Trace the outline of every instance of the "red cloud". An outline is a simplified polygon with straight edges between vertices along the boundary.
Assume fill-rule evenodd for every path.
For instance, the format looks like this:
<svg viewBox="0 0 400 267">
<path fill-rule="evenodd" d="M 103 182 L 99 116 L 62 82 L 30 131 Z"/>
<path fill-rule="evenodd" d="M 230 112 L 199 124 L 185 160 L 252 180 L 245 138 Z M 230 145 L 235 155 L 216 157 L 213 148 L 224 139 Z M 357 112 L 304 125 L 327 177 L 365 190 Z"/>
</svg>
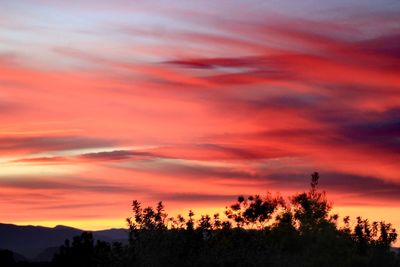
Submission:
<svg viewBox="0 0 400 267">
<path fill-rule="evenodd" d="M 8 220 L 20 220 L 22 216 L 12 212 L 23 195 L 30 193 L 32 200 L 25 204 L 31 220 L 42 216 L 51 219 L 77 217 L 75 213 L 91 210 L 90 216 L 119 216 L 134 194 L 147 200 L 165 198 L 181 208 L 187 200 L 208 207 L 211 201 L 228 200 L 232 195 L 270 190 L 299 191 L 305 182 L 298 175 L 318 170 L 323 174 L 321 183 L 335 196 L 349 195 L 346 204 L 380 202 L 398 204 L 399 182 L 399 119 L 400 101 L 399 34 L 389 25 L 399 25 L 399 16 L 371 16 L 369 21 L 359 16 L 347 18 L 350 23 L 328 20 L 318 20 L 259 15 L 228 19 L 224 16 L 212 19 L 198 12 L 184 14 L 168 13 L 178 23 L 183 18 L 194 25 L 191 29 L 180 27 L 108 26 L 106 31 L 113 29 L 110 40 L 85 34 L 88 44 L 80 39 L 67 45 L 58 43 L 42 44 L 43 59 L 59 58 L 44 67 L 22 55 L 7 54 L 0 57 L 0 109 L 2 121 L 0 128 L 0 164 L 15 174 L 19 168 L 36 168 L 35 175 L 18 179 L 0 176 L 1 194 L 8 197 L 0 202 L 1 214 L 9 214 Z M 57 175 L 57 167 L 67 168 L 79 167 L 74 176 Z M 111 207 L 108 211 L 92 208 L 98 198 Z M 41 168 L 56 172 L 37 175 Z M 56 195 L 52 204 L 48 205 L 50 194 Z M 65 150 L 76 150 L 72 156 Z M 69 210 L 68 215 L 62 215 L 62 210 Z"/>
</svg>

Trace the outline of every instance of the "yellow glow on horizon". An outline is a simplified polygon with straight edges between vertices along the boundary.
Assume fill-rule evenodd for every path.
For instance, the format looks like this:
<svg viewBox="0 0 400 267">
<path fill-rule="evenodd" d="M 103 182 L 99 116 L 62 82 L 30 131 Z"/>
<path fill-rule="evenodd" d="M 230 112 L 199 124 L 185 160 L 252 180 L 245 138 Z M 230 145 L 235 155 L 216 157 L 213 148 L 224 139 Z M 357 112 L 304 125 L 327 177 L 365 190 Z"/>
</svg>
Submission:
<svg viewBox="0 0 400 267">
<path fill-rule="evenodd" d="M 357 216 L 360 216 L 371 221 L 384 221 L 387 223 L 391 223 L 395 226 L 400 229 L 400 219 L 393 216 L 393 214 L 397 214 L 399 211 L 399 207 L 373 206 L 337 206 L 333 208 L 332 213 L 338 213 L 341 219 L 342 218 L 348 215 L 350 216 L 352 220 L 355 220 Z"/>
<path fill-rule="evenodd" d="M 61 225 L 76 228 L 83 230 L 93 231 L 109 229 L 114 228 L 127 228 L 127 224 L 123 218 L 117 219 L 97 219 L 75 220 L 56 220 L 34 221 L 29 221 L 9 222 L 12 224 L 23 226 L 29 225 L 49 227 L 52 228 L 58 225 Z"/>
</svg>

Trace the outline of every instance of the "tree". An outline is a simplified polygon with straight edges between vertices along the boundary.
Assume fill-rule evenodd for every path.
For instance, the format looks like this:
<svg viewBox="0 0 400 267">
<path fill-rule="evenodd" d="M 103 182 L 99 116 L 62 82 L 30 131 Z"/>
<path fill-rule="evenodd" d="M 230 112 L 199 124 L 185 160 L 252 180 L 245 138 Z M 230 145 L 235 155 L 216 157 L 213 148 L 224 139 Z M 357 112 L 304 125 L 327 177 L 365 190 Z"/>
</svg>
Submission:
<svg viewBox="0 0 400 267">
<path fill-rule="evenodd" d="M 263 229 L 271 218 L 273 214 L 277 209 L 279 205 L 284 205 L 284 202 L 282 198 L 278 197 L 273 198 L 268 194 L 266 197 L 262 198 L 258 195 L 249 196 L 247 199 L 242 196 L 238 196 L 237 202 L 226 208 L 225 215 L 226 213 L 227 218 L 233 220 L 236 224 L 237 227 L 241 227 L 248 226 L 254 228 Z"/>
<path fill-rule="evenodd" d="M 291 202 L 293 206 L 294 210 L 294 219 L 298 222 L 299 228 L 301 232 L 310 231 L 317 231 L 322 227 L 332 222 L 330 221 L 328 216 L 331 209 L 331 205 L 327 202 L 326 195 L 325 191 L 319 192 L 317 188 L 319 180 L 319 174 L 316 172 L 311 175 L 311 187 L 309 192 L 305 193 L 298 194 L 291 198 Z M 335 215 L 332 219 L 337 218 Z"/>
<path fill-rule="evenodd" d="M 128 225 L 131 230 L 139 229 L 144 230 L 163 230 L 167 229 L 167 219 L 168 215 L 165 213 L 165 209 L 161 201 L 159 201 L 155 210 L 150 206 L 146 208 L 142 209 L 141 207 L 141 203 L 136 200 L 132 201 L 132 208 L 133 216 L 128 218 L 127 217 L 127 221 Z"/>
<path fill-rule="evenodd" d="M 53 265 L 57 267 L 68 267 L 72 266 L 83 267 L 120 267 L 128 265 L 127 249 L 120 243 L 115 243 L 111 244 L 107 242 L 98 240 L 96 243 L 91 232 L 84 232 L 80 236 L 73 237 L 72 243 L 68 240 L 61 246 L 58 253 L 54 256 Z"/>
<path fill-rule="evenodd" d="M 374 222 L 358 217 L 353 228 L 349 217 L 343 217 L 344 225 L 340 229 L 337 225 L 338 215 L 330 215 L 331 205 L 327 202 L 325 191 L 319 191 L 319 173 L 312 173 L 309 191 L 295 195 L 286 202 L 280 197 L 254 195 L 247 197 L 239 196 L 236 202 L 225 209 L 228 220 L 221 219 L 219 214 L 203 215 L 198 219 L 194 220 L 194 212 L 190 210 L 187 219 L 180 215 L 175 218 L 168 218 L 163 203 L 159 202 L 155 208 L 149 207 L 143 209 L 138 201 L 132 201 L 132 217 L 127 219 L 131 230 L 129 246 L 110 244 L 99 240 L 95 243 L 91 234 L 87 233 L 73 239 L 72 244 L 66 242 L 55 259 L 56 266 L 118 267 L 127 266 L 265 266 L 309 267 L 330 266 L 400 267 L 400 257 L 389 250 L 398 237 L 396 231 L 391 224 L 383 222 Z M 232 223 L 237 226 L 232 229 Z"/>
</svg>

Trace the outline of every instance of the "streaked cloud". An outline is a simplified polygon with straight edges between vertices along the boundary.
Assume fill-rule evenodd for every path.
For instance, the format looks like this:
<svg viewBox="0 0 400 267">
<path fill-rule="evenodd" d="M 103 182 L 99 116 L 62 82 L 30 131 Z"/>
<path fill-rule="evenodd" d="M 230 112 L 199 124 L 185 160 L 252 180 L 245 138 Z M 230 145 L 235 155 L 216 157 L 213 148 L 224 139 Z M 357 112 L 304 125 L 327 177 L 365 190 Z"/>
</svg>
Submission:
<svg viewBox="0 0 400 267">
<path fill-rule="evenodd" d="M 356 1 L 305 2 L 300 5 L 291 1 L 276 3 L 252 0 L 245 3 L 241 1 L 166 3 L 154 1 L 75 2 L 45 1 L 36 4 L 7 2 L 0 12 L 0 172 L 0 214 L 8 214 L 7 221 L 70 221 L 86 219 L 123 220 L 129 212 L 131 199 L 142 199 L 145 203 L 165 199 L 174 211 L 190 209 L 189 204 L 209 210 L 239 194 L 264 193 L 268 190 L 291 193 L 306 189 L 309 172 L 320 171 L 322 176 L 321 185 L 339 206 L 399 206 L 400 96 L 400 71 L 399 4 L 393 1 L 356 3 Z M 17 213 L 18 208 L 30 212 L 24 217 Z"/>
</svg>

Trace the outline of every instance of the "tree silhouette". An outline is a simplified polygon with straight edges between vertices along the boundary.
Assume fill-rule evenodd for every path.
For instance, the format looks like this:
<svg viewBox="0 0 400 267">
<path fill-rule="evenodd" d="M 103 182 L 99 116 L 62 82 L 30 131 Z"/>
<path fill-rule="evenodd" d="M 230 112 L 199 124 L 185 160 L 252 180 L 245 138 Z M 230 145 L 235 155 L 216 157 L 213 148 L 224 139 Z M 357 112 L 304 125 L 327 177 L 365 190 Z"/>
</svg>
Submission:
<svg viewBox="0 0 400 267">
<path fill-rule="evenodd" d="M 354 222 L 346 215 L 342 227 L 337 227 L 338 215 L 330 213 L 332 206 L 327 200 L 325 191 L 319 191 L 320 177 L 318 173 L 312 173 L 309 191 L 289 197 L 287 202 L 281 196 L 272 197 L 270 193 L 265 196 L 253 195 L 247 197 L 239 196 L 236 202 L 225 208 L 226 220 L 218 214 L 210 215 L 202 215 L 196 219 L 194 212 L 190 209 L 187 218 L 179 214 L 176 218 L 168 217 L 163 204 L 159 202 L 155 208 L 151 207 L 142 208 L 141 203 L 136 200 L 132 202 L 132 216 L 126 219 L 130 228 L 129 243 L 125 245 L 118 243 L 110 244 L 103 241 L 95 241 L 91 233 L 85 233 L 66 242 L 55 256 L 51 266 L 59 267 L 70 266 L 85 267 L 160 266 L 248 266 L 306 267 L 321 266 L 327 267 L 334 266 L 351 267 L 356 266 L 391 267 L 400 266 L 400 256 L 392 251 L 392 246 L 397 238 L 397 233 L 391 224 L 383 222 L 371 222 L 358 216 Z M 0 251 L 1 266 L 42 266 L 32 263 L 14 263 L 9 251 Z"/>
<path fill-rule="evenodd" d="M 60 247 L 59 251 L 55 256 L 53 260 L 53 265 L 59 267 L 75 266 L 80 267 L 120 267 L 125 266 L 129 263 L 127 249 L 120 243 L 116 243 L 110 244 L 103 241 L 99 241 L 95 242 L 92 233 L 88 232 L 83 232 L 80 236 L 74 237 L 71 244 L 67 239 L 64 245 Z"/>
<path fill-rule="evenodd" d="M 225 215 L 226 213 L 227 218 L 233 220 L 236 224 L 237 227 L 249 226 L 253 228 L 255 227 L 259 229 L 264 228 L 266 224 L 271 218 L 274 212 L 275 212 L 279 205 L 283 205 L 284 203 L 283 199 L 278 197 L 274 198 L 268 195 L 264 198 L 261 198 L 258 194 L 253 196 L 249 196 L 247 199 L 243 196 L 239 196 L 236 203 L 226 208 Z"/>
<path fill-rule="evenodd" d="M 333 218 L 334 219 L 338 217 L 334 216 L 329 219 L 329 213 L 332 207 L 328 202 L 324 191 L 320 192 L 317 189 L 319 181 L 319 174 L 316 172 L 311 175 L 311 187 L 309 192 L 305 193 L 298 194 L 291 198 L 291 202 L 293 206 L 294 210 L 294 219 L 298 222 L 301 232 L 310 231 L 316 231 L 325 225 L 331 223 Z"/>
</svg>

